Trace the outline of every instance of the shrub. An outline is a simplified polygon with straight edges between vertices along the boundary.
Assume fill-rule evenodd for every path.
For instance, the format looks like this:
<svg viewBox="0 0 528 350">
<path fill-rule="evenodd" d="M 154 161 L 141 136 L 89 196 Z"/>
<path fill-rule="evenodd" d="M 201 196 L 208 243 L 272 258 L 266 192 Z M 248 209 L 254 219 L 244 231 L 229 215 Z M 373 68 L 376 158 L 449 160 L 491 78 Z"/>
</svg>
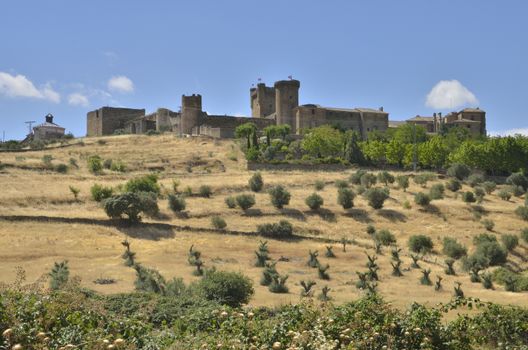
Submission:
<svg viewBox="0 0 528 350">
<path fill-rule="evenodd" d="M 371 236 L 375 234 L 376 230 L 374 226 L 370 224 L 369 224 L 366 229 L 367 234 Z"/>
<path fill-rule="evenodd" d="M 336 188 L 340 189 L 343 188 L 347 188 L 349 185 L 347 181 L 345 180 L 336 180 L 334 184 Z"/>
<path fill-rule="evenodd" d="M 206 185 L 201 185 L 199 188 L 198 192 L 200 196 L 206 198 L 210 198 L 212 194 L 212 190 L 210 186 Z"/>
<path fill-rule="evenodd" d="M 359 185 L 361 182 L 361 178 L 364 174 L 368 173 L 364 170 L 360 170 L 362 169 L 358 170 L 353 174 L 350 176 L 349 180 L 352 184 Z"/>
<path fill-rule="evenodd" d="M 380 209 L 382 208 L 385 201 L 389 196 L 388 196 L 387 192 L 380 188 L 370 188 L 372 189 L 368 189 L 365 193 L 365 197 L 367 198 L 369 206 L 370 206 L 375 209 Z"/>
<path fill-rule="evenodd" d="M 120 161 L 114 161 L 111 166 L 110 169 L 110 170 L 118 172 L 125 172 L 127 171 L 127 167 L 126 167 L 125 163 L 124 163 Z"/>
<path fill-rule="evenodd" d="M 365 186 L 361 185 L 359 185 L 358 187 L 357 185 L 356 192 L 360 195 L 362 195 L 366 192 L 367 188 Z"/>
<path fill-rule="evenodd" d="M 287 275 L 282 275 L 276 274 L 271 276 L 272 280 L 268 288 L 270 292 L 275 293 L 288 293 L 288 287 L 286 286 L 286 282 L 289 276 Z"/>
<path fill-rule="evenodd" d="M 524 243 L 528 243 L 528 228 L 526 228 L 521 231 L 521 235 L 522 239 L 526 242 Z"/>
<path fill-rule="evenodd" d="M 483 219 L 481 222 L 483 226 L 484 226 L 487 231 L 492 231 L 495 225 L 493 221 L 494 220 L 488 219 Z"/>
<path fill-rule="evenodd" d="M 52 167 L 53 156 L 48 154 L 42 156 L 42 163 L 43 163 L 45 167 L 50 168 Z"/>
<path fill-rule="evenodd" d="M 254 206 L 256 202 L 255 201 L 255 196 L 251 194 L 240 194 L 235 197 L 235 200 L 237 204 L 241 209 L 245 211 L 250 208 Z"/>
<path fill-rule="evenodd" d="M 319 191 L 324 189 L 325 185 L 326 184 L 322 181 L 320 180 L 316 180 L 318 181 L 315 181 L 314 187 L 316 191 Z"/>
<path fill-rule="evenodd" d="M 422 192 L 417 192 L 414 198 L 415 203 L 421 206 L 427 206 L 430 204 L 431 198 L 429 195 Z"/>
<path fill-rule="evenodd" d="M 501 240 L 503 244 L 503 246 L 507 249 L 505 250 L 511 251 L 515 249 L 518 245 L 519 243 L 519 239 L 517 235 L 511 234 L 505 234 L 501 236 Z"/>
<path fill-rule="evenodd" d="M 361 176 L 360 182 L 365 188 L 369 188 L 376 184 L 377 180 L 376 176 L 370 173 L 366 173 Z"/>
<path fill-rule="evenodd" d="M 458 259 L 466 255 L 467 255 L 467 249 L 463 244 L 459 243 L 456 239 L 448 237 L 443 238 L 443 248 L 442 253 L 454 259 Z"/>
<path fill-rule="evenodd" d="M 353 201 L 355 197 L 355 195 L 353 191 L 347 188 L 340 188 L 338 191 L 337 201 L 339 205 L 340 205 L 345 209 L 349 209 L 353 207 L 354 205 Z"/>
<path fill-rule="evenodd" d="M 210 300 L 233 307 L 238 307 L 249 302 L 250 299 L 254 292 L 252 281 L 247 277 L 240 273 L 236 272 L 218 271 L 206 273 L 202 280 L 198 282 L 197 287 L 206 299 Z"/>
<path fill-rule="evenodd" d="M 59 263 L 55 261 L 53 268 L 49 274 L 50 280 L 50 288 L 53 290 L 59 290 L 65 286 L 69 279 L 69 270 L 68 261 L 63 261 Z"/>
<path fill-rule="evenodd" d="M 474 245 L 478 245 L 483 243 L 492 242 L 497 242 L 497 239 L 495 235 L 486 233 L 482 233 L 474 237 L 473 238 L 473 243 Z"/>
<path fill-rule="evenodd" d="M 416 253 L 429 253 L 433 248 L 433 243 L 430 237 L 423 235 L 414 235 L 409 238 L 409 242 L 408 242 L 410 250 Z"/>
<path fill-rule="evenodd" d="M 289 204 L 291 196 L 289 192 L 281 185 L 277 185 L 270 189 L 269 192 L 272 204 L 275 208 L 282 209 L 284 206 Z"/>
<path fill-rule="evenodd" d="M 524 190 L 525 192 L 528 188 L 528 178 L 526 177 L 521 173 L 513 173 L 506 179 L 506 183 L 513 186 L 521 186 Z"/>
<path fill-rule="evenodd" d="M 454 266 L 455 260 L 451 258 L 445 260 L 446 266 L 447 266 L 445 270 L 446 275 L 456 275 L 456 273 L 454 269 Z"/>
<path fill-rule="evenodd" d="M 77 202 L 79 194 L 80 193 L 80 189 L 76 187 L 70 185 L 69 188 L 70 191 L 74 197 L 74 198 Z"/>
<path fill-rule="evenodd" d="M 278 223 L 273 223 L 261 224 L 257 226 L 257 233 L 262 236 L 276 238 L 285 238 L 293 236 L 293 226 L 287 220 L 282 220 Z"/>
<path fill-rule="evenodd" d="M 487 259 L 490 266 L 500 265 L 506 262 L 507 256 L 508 255 L 507 251 L 496 242 L 485 242 L 477 245 L 476 251 L 474 255 L 483 257 Z"/>
<path fill-rule="evenodd" d="M 406 191 L 409 186 L 409 176 L 403 175 L 396 177 L 396 181 L 399 187 L 399 188 L 403 189 L 404 192 L 407 192 Z"/>
<path fill-rule="evenodd" d="M 158 179 L 156 175 L 152 174 L 147 175 L 129 180 L 125 185 L 125 192 L 151 192 L 157 195 L 160 193 L 160 187 L 157 181 Z"/>
<path fill-rule="evenodd" d="M 501 189 L 498 193 L 499 198 L 500 198 L 505 201 L 509 201 L 511 198 L 512 194 L 509 190 L 505 189 Z"/>
<path fill-rule="evenodd" d="M 100 202 L 106 199 L 111 197 L 113 194 L 113 189 L 110 187 L 106 187 L 99 184 L 95 184 L 91 187 L 90 191 L 92 199 L 97 202 Z"/>
<path fill-rule="evenodd" d="M 510 186 L 510 191 L 513 195 L 513 196 L 517 197 L 521 197 L 525 192 L 525 190 L 520 186 L 519 186 L 514 185 Z"/>
<path fill-rule="evenodd" d="M 255 172 L 251 177 L 248 182 L 249 187 L 251 191 L 256 192 L 260 192 L 262 189 L 264 184 L 263 182 L 262 175 L 259 173 L 261 172 Z"/>
<path fill-rule="evenodd" d="M 472 174 L 467 178 L 467 182 L 471 187 L 475 187 L 479 185 L 485 181 L 484 176 L 480 174 Z"/>
<path fill-rule="evenodd" d="M 436 177 L 434 174 L 430 173 L 422 173 L 414 176 L 413 181 L 417 184 L 423 187 L 425 187 L 427 186 L 427 182 L 434 180 Z"/>
<path fill-rule="evenodd" d="M 228 207 L 228 208 L 233 209 L 236 207 L 237 203 L 235 197 L 231 196 L 227 196 L 224 201 Z"/>
<path fill-rule="evenodd" d="M 486 181 L 482 183 L 482 186 L 485 191 L 488 195 L 492 193 L 496 188 L 497 186 L 495 182 L 491 181 Z"/>
<path fill-rule="evenodd" d="M 226 228 L 227 226 L 226 221 L 221 217 L 216 215 L 211 218 L 211 222 L 212 226 L 216 229 L 222 230 Z"/>
<path fill-rule="evenodd" d="M 186 209 L 186 204 L 185 197 L 180 195 L 173 194 L 169 194 L 168 196 L 169 208 L 174 212 L 180 212 Z"/>
<path fill-rule="evenodd" d="M 319 279 L 328 280 L 330 279 L 330 277 L 327 271 L 328 271 L 329 267 L 330 267 L 329 264 L 324 265 L 320 264 L 317 265 Z"/>
<path fill-rule="evenodd" d="M 516 208 L 515 213 L 518 216 L 525 221 L 528 221 L 528 207 L 524 206 L 520 206 Z"/>
<path fill-rule="evenodd" d="M 462 187 L 461 183 L 459 180 L 455 179 L 450 179 L 446 184 L 446 188 L 453 192 L 455 192 L 459 191 Z"/>
<path fill-rule="evenodd" d="M 312 194 L 308 196 L 305 200 L 306 205 L 312 210 L 318 210 L 324 203 L 324 201 L 322 197 L 316 193 L 312 193 Z"/>
<path fill-rule="evenodd" d="M 97 155 L 93 155 L 88 158 L 87 161 L 88 170 L 94 174 L 100 174 L 103 169 L 103 166 L 101 157 Z"/>
<path fill-rule="evenodd" d="M 124 215 L 132 222 L 137 222 L 141 219 L 140 215 L 142 212 L 151 216 L 156 214 L 159 210 L 157 203 L 156 196 L 151 192 L 125 192 L 125 193 L 113 196 L 104 201 L 104 209 L 107 215 L 112 218 L 119 218 Z"/>
<path fill-rule="evenodd" d="M 394 183 L 395 179 L 395 178 L 393 175 L 386 171 L 383 171 L 378 173 L 377 178 L 378 182 L 383 183 L 386 185 L 384 186 L 388 186 L 389 182 L 390 184 Z"/>
<path fill-rule="evenodd" d="M 59 173 L 67 173 L 68 169 L 68 166 L 66 164 L 62 163 L 55 165 L 55 171 Z"/>
<path fill-rule="evenodd" d="M 484 198 L 486 193 L 484 189 L 481 187 L 476 187 L 475 186 L 474 193 L 476 197 L 477 201 L 482 202 L 483 198 Z"/>
<path fill-rule="evenodd" d="M 474 193 L 470 191 L 467 191 L 462 194 L 462 200 L 467 203 L 472 203 L 476 202 L 476 199 Z"/>
<path fill-rule="evenodd" d="M 443 184 L 435 184 L 431 186 L 429 193 L 431 200 L 436 200 L 441 199 L 445 196 L 444 195 L 445 190 Z"/>
<path fill-rule="evenodd" d="M 378 231 L 374 234 L 374 240 L 378 242 L 385 246 L 389 246 L 392 244 L 396 243 L 396 239 L 394 235 L 388 230 L 387 229 L 383 229 Z"/>
<path fill-rule="evenodd" d="M 113 163 L 112 159 L 105 159 L 103 163 L 103 167 L 106 169 L 111 169 L 111 167 Z"/>
<path fill-rule="evenodd" d="M 463 180 L 470 175 L 470 171 L 469 167 L 463 164 L 457 164 L 455 163 L 448 168 L 447 173 L 449 176 L 457 178 L 459 180 Z"/>
</svg>

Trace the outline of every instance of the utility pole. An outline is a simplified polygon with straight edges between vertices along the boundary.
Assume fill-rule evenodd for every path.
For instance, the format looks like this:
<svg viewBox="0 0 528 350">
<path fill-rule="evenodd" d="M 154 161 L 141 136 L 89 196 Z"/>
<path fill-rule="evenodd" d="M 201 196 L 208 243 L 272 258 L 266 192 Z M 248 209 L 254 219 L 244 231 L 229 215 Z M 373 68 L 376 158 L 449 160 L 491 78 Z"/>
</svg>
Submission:
<svg viewBox="0 0 528 350">
<path fill-rule="evenodd" d="M 28 135 L 32 134 L 32 124 L 36 122 L 34 121 L 27 121 L 24 123 L 28 124 L 28 127 L 29 131 Z"/>
</svg>

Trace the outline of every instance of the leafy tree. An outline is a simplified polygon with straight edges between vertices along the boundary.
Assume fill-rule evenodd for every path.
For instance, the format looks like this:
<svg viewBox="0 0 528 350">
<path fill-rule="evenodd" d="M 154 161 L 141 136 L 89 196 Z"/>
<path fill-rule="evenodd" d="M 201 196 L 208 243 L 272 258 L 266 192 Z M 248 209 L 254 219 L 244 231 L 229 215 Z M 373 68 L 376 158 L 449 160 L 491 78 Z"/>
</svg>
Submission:
<svg viewBox="0 0 528 350">
<path fill-rule="evenodd" d="M 235 136 L 238 138 L 246 138 L 247 144 L 248 151 L 251 147 L 251 139 L 254 133 L 256 133 L 257 128 L 255 124 L 251 122 L 250 122 L 239 125 L 235 130 Z"/>
<path fill-rule="evenodd" d="M 455 163 L 448 168 L 447 173 L 449 176 L 454 177 L 457 179 L 461 181 L 468 177 L 470 173 L 470 170 L 468 166 L 464 164 L 461 164 Z"/>
<path fill-rule="evenodd" d="M 214 271 L 215 272 L 206 273 L 202 280 L 198 283 L 197 287 L 206 299 L 215 301 L 233 307 L 239 307 L 243 304 L 247 304 L 254 293 L 253 283 L 249 278 L 238 272 Z"/>
<path fill-rule="evenodd" d="M 392 139 L 386 146 L 386 157 L 387 163 L 392 165 L 396 165 L 403 168 L 406 149 L 406 144 L 396 139 Z"/>
<path fill-rule="evenodd" d="M 409 249 L 414 252 L 417 253 L 429 253 L 433 248 L 433 243 L 430 237 L 423 235 L 414 235 L 409 238 Z"/>
<path fill-rule="evenodd" d="M 396 243 L 396 239 L 394 235 L 388 230 L 387 229 L 383 229 L 378 231 L 374 234 L 374 240 L 378 242 L 382 244 L 382 245 L 389 246 L 392 244 Z"/>
<path fill-rule="evenodd" d="M 135 178 L 128 181 L 125 185 L 125 192 L 151 192 L 157 195 L 160 193 L 160 187 L 157 181 L 158 181 L 157 175 L 153 174 L 149 174 L 144 176 Z"/>
<path fill-rule="evenodd" d="M 248 184 L 250 188 L 253 192 L 260 192 L 262 189 L 264 184 L 263 181 L 262 176 L 260 172 L 256 172 L 256 173 L 252 175 L 248 182 Z"/>
<path fill-rule="evenodd" d="M 378 166 L 383 167 L 386 162 L 386 143 L 381 141 L 368 141 L 363 143 L 362 149 L 365 156 L 368 160 Z"/>
<path fill-rule="evenodd" d="M 459 259 L 464 256 L 467 255 L 467 248 L 456 240 L 456 239 L 448 237 L 443 238 L 443 248 L 442 253 L 454 259 Z"/>
<path fill-rule="evenodd" d="M 416 192 L 414 199 L 415 203 L 421 206 L 425 207 L 429 205 L 430 204 L 431 198 L 428 194 L 422 192 L 418 192 L 417 194 Z"/>
<path fill-rule="evenodd" d="M 426 142 L 427 138 L 427 134 L 426 130 L 423 126 L 410 124 L 406 123 L 397 127 L 394 135 L 394 139 L 400 142 L 407 144 L 413 144 L 415 140 L 418 143 Z"/>
<path fill-rule="evenodd" d="M 322 197 L 316 193 L 313 193 L 307 197 L 305 201 L 306 205 L 312 210 L 318 210 L 324 203 L 324 201 Z"/>
<path fill-rule="evenodd" d="M 53 290 L 58 290 L 65 286 L 69 279 L 69 270 L 68 261 L 64 261 L 60 262 L 55 262 L 53 268 L 49 274 L 50 280 L 50 288 Z"/>
<path fill-rule="evenodd" d="M 445 164 L 449 154 L 449 150 L 443 137 L 439 136 L 435 136 L 424 143 L 420 144 L 419 159 L 420 163 L 427 167 L 438 169 L 442 167 Z"/>
<path fill-rule="evenodd" d="M 235 200 L 237 204 L 241 209 L 245 211 L 255 205 L 255 196 L 251 194 L 240 194 L 235 197 Z"/>
<path fill-rule="evenodd" d="M 528 188 L 528 178 L 523 175 L 524 174 L 518 173 L 514 173 L 508 177 L 506 181 L 506 183 L 512 186 L 518 186 L 522 187 L 525 192 Z"/>
<path fill-rule="evenodd" d="M 345 151 L 344 158 L 352 164 L 360 164 L 360 165 L 365 163 L 365 157 L 360 147 L 359 142 L 361 139 L 360 135 L 356 131 L 350 130 L 345 133 L 344 138 L 344 143 L 345 143 L 344 147 Z"/>
<path fill-rule="evenodd" d="M 401 175 L 396 177 L 396 181 L 399 187 L 404 190 L 405 193 L 406 191 L 409 186 L 409 176 L 405 175 Z"/>
<path fill-rule="evenodd" d="M 365 193 L 365 197 L 367 198 L 369 206 L 370 206 L 375 209 L 380 209 L 382 208 L 385 201 L 389 196 L 387 192 L 380 188 L 370 188 L 372 189 L 368 189 Z"/>
<path fill-rule="evenodd" d="M 263 129 L 264 134 L 266 137 L 266 141 L 268 146 L 271 146 L 271 139 L 275 138 L 276 137 L 280 137 L 284 140 L 289 133 L 290 135 L 291 129 L 290 125 L 286 124 L 282 124 L 280 125 L 270 125 Z"/>
<path fill-rule="evenodd" d="M 344 210 L 345 209 L 348 209 L 353 207 L 354 206 L 354 202 L 353 201 L 355 197 L 355 193 L 350 189 L 346 188 L 340 188 L 338 191 L 338 195 L 337 200 L 338 204 L 342 206 Z"/>
<path fill-rule="evenodd" d="M 344 142 L 342 133 L 328 125 L 324 125 L 316 128 L 310 129 L 304 137 L 301 143 L 302 149 L 310 155 L 317 158 L 332 157 L 340 156 L 342 153 Z"/>
<path fill-rule="evenodd" d="M 141 219 L 140 214 L 144 213 L 151 216 L 156 214 L 159 210 L 156 198 L 154 194 L 150 192 L 125 192 L 125 193 L 113 196 L 104 201 L 104 209 L 107 215 L 112 218 L 119 218 L 124 215 L 132 222 L 137 222 Z"/>
</svg>

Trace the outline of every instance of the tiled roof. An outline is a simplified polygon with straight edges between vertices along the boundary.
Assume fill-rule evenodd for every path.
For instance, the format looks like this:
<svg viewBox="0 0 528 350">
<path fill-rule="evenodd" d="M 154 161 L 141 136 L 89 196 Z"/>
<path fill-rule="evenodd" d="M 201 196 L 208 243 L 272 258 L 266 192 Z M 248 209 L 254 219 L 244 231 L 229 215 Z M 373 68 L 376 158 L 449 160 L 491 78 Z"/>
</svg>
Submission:
<svg viewBox="0 0 528 350">
<path fill-rule="evenodd" d="M 418 116 L 418 115 L 412 118 L 408 119 L 408 121 L 428 121 L 432 122 L 434 121 L 434 117 L 430 116 Z"/>
</svg>

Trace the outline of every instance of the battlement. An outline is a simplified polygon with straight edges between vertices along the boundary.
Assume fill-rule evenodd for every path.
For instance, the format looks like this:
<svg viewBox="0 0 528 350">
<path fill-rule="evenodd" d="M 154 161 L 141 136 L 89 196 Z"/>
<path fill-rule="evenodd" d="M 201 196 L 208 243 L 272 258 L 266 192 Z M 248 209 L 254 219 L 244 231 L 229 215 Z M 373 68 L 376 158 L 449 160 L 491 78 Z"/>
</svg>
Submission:
<svg viewBox="0 0 528 350">
<path fill-rule="evenodd" d="M 292 79 L 293 80 L 281 80 L 274 83 L 274 88 L 287 87 L 300 88 L 300 82 L 301 81 Z"/>
</svg>

